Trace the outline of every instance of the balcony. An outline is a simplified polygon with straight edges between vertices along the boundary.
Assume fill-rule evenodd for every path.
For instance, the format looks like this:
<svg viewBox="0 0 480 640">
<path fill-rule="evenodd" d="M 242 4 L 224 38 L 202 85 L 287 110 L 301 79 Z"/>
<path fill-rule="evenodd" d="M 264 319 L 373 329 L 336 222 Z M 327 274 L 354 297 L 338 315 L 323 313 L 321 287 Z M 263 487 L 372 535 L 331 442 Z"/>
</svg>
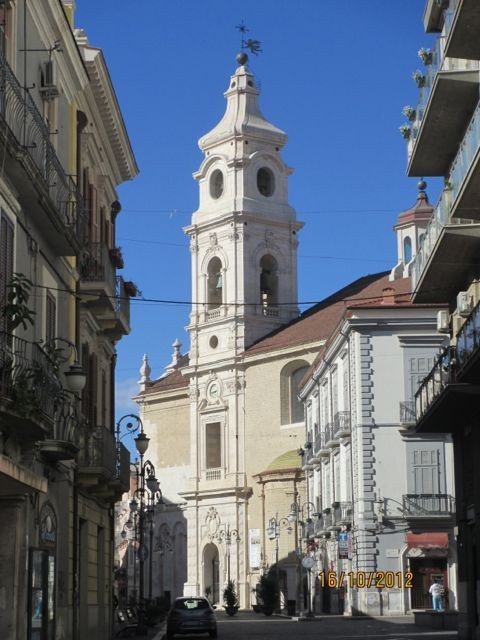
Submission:
<svg viewBox="0 0 480 640">
<path fill-rule="evenodd" d="M 462 381 L 471 381 L 477 379 L 480 369 L 480 303 L 477 303 L 473 310 L 456 336 L 456 356 L 457 380 Z"/>
<path fill-rule="evenodd" d="M 63 390 L 56 373 L 56 369 L 54 364 L 47 354 L 38 343 L 28 341 L 4 332 L 0 332 L 0 414 L 2 424 L 9 425 L 16 428 L 18 437 L 25 438 L 30 435 L 34 438 L 47 437 L 51 434 L 54 424 L 57 406 Z"/>
<path fill-rule="evenodd" d="M 479 204 L 480 182 L 480 102 L 476 108 L 466 130 L 457 153 L 450 168 L 449 182 L 452 190 L 452 202 L 450 214 L 452 218 L 469 218 L 480 222 L 480 208 Z"/>
<path fill-rule="evenodd" d="M 332 448 L 340 445 L 340 441 L 339 437 L 335 434 L 335 427 L 333 423 L 331 423 L 326 425 L 325 430 L 325 443 L 327 448 Z"/>
<path fill-rule="evenodd" d="M 116 478 L 117 464 L 117 449 L 114 435 L 106 428 L 102 426 L 92 428 L 83 428 L 82 435 L 78 457 L 78 479 L 80 484 L 84 487 L 94 491 L 99 488 L 102 493 L 107 483 Z"/>
<path fill-rule="evenodd" d="M 110 254 L 110 250 L 104 243 L 96 242 L 90 242 L 83 247 L 79 262 L 80 283 L 79 281 L 80 292 L 88 295 L 84 296 L 86 304 L 95 309 L 98 308 L 111 307 L 115 295 L 116 283 L 116 273 Z"/>
<path fill-rule="evenodd" d="M 129 491 L 130 485 L 130 453 L 123 443 L 117 441 L 116 446 L 116 461 L 115 476 L 109 484 L 114 492 L 114 498 L 118 501 L 123 493 Z"/>
<path fill-rule="evenodd" d="M 318 459 L 322 457 L 330 455 L 330 449 L 326 446 L 325 432 L 318 432 L 315 437 L 314 446 L 314 454 L 316 457 Z"/>
<path fill-rule="evenodd" d="M 448 5 L 448 0 L 427 0 L 424 12 L 423 21 L 425 31 L 429 33 L 437 33 L 441 32 L 445 19 L 445 6 Z"/>
<path fill-rule="evenodd" d="M 115 276 L 115 289 L 110 299 L 110 305 L 101 305 L 99 299 L 87 303 L 94 311 L 96 318 L 105 334 L 115 340 L 119 340 L 123 335 L 127 335 L 130 331 L 130 297 L 125 288 L 123 277 Z"/>
<path fill-rule="evenodd" d="M 82 197 L 73 180 L 65 171 L 50 140 L 52 135 L 28 90 L 22 87 L 5 59 L 4 54 L 0 51 L 0 143 L 7 155 L 4 165 L 5 172 L 19 194 L 19 201 L 48 239 L 49 245 L 58 255 L 69 256 L 76 255 L 83 241 L 85 226 L 85 215 Z"/>
<path fill-rule="evenodd" d="M 478 36 L 480 29 L 480 7 L 477 0 L 456 0 L 450 4 L 457 5 L 453 9 L 449 18 L 449 29 L 446 50 L 447 55 L 452 57 L 476 60 L 480 60 L 480 42 Z"/>
<path fill-rule="evenodd" d="M 405 426 L 415 424 L 416 420 L 415 403 L 414 399 L 409 401 L 404 401 L 399 403 L 400 424 Z"/>
<path fill-rule="evenodd" d="M 432 64 L 426 65 L 424 83 L 420 90 L 419 100 L 416 109 L 416 115 L 408 145 L 408 159 L 407 176 L 442 176 L 447 174 L 452 159 L 464 134 L 466 121 L 470 118 L 478 102 L 479 96 L 479 61 L 475 61 L 445 57 L 445 35 L 437 39 L 432 54 Z"/>
<path fill-rule="evenodd" d="M 350 525 L 352 521 L 353 513 L 353 504 L 350 500 L 345 502 L 334 503 L 333 508 L 333 519 L 335 523 L 338 527 L 346 527 Z"/>
<path fill-rule="evenodd" d="M 451 433 L 457 428 L 462 429 L 464 425 L 477 410 L 480 392 L 480 386 L 458 382 L 456 374 L 455 351 L 454 347 L 448 347 L 441 354 L 415 394 L 416 417 L 417 421 L 416 431 L 426 433 Z"/>
<path fill-rule="evenodd" d="M 351 432 L 351 420 L 350 411 L 341 411 L 336 413 L 334 417 L 333 430 L 333 434 L 336 439 L 344 437 L 349 437 Z"/>
<path fill-rule="evenodd" d="M 472 219 L 449 218 L 453 194 L 452 190 L 445 188 L 436 206 L 431 219 L 425 231 L 420 248 L 414 259 L 412 267 L 412 276 L 413 300 L 417 303 L 426 303 L 448 301 L 460 290 L 464 287 L 466 277 L 476 265 L 480 265 L 480 258 L 478 250 L 480 234 L 480 225 Z"/>
<path fill-rule="evenodd" d="M 451 495 L 445 494 L 407 494 L 403 496 L 403 513 L 406 519 L 419 518 L 450 518 L 455 512 L 455 500 Z"/>
</svg>

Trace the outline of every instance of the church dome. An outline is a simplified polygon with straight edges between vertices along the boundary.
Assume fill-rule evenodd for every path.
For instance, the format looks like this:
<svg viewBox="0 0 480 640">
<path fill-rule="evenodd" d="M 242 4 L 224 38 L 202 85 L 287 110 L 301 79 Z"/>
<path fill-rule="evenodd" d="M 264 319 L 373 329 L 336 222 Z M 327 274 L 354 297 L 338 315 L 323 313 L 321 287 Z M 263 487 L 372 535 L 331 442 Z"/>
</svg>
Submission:
<svg viewBox="0 0 480 640">
<path fill-rule="evenodd" d="M 266 471 L 280 471 L 293 469 L 297 468 L 301 468 L 301 459 L 299 455 L 297 450 L 292 450 L 282 454 L 274 459 L 267 467 Z"/>
</svg>

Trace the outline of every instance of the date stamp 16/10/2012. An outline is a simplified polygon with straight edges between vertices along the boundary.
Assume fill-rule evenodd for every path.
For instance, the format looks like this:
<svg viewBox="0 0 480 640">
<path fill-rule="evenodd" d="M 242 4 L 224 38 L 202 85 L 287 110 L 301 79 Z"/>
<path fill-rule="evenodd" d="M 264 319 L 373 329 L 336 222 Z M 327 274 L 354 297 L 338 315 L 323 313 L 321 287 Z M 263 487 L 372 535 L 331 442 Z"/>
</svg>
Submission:
<svg viewBox="0 0 480 640">
<path fill-rule="evenodd" d="M 412 588 L 413 573 L 409 572 L 394 572 L 390 571 L 382 572 L 364 572 L 360 571 L 356 572 L 351 571 L 347 572 L 342 571 L 338 572 L 333 571 L 329 572 L 319 572 L 319 578 L 321 587 L 339 588 L 346 587 L 351 589 L 358 588 L 376 588 L 380 589 L 387 588 Z"/>
</svg>

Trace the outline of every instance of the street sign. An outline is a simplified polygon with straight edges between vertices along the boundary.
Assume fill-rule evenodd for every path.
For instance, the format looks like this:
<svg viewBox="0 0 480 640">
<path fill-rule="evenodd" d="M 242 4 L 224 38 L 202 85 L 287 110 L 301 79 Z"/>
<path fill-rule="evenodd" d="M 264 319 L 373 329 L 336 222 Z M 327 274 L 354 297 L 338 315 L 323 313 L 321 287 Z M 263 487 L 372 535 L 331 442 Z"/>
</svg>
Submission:
<svg viewBox="0 0 480 640">
<path fill-rule="evenodd" d="M 315 559 L 310 556 L 305 556 L 302 560 L 302 565 L 305 569 L 310 570 L 315 564 Z"/>
<path fill-rule="evenodd" d="M 349 559 L 350 543 L 350 534 L 346 532 L 338 532 L 338 555 L 339 559 Z"/>
</svg>

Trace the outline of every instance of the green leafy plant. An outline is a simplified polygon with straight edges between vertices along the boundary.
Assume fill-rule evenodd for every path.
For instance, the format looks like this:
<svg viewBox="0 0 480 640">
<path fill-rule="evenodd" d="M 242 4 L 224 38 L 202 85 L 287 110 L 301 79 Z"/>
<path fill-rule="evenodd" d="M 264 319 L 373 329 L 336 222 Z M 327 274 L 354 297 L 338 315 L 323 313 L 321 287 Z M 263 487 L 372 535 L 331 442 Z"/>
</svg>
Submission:
<svg viewBox="0 0 480 640">
<path fill-rule="evenodd" d="M 268 616 L 272 614 L 277 605 L 278 597 L 277 586 L 275 578 L 270 574 L 265 574 L 260 577 L 260 580 L 257 586 L 257 596 L 261 603 L 263 613 Z"/>
<path fill-rule="evenodd" d="M 238 595 L 235 589 L 235 583 L 233 580 L 229 580 L 224 590 L 223 595 L 224 606 L 228 615 L 234 615 L 238 611 L 239 605 Z"/>
<path fill-rule="evenodd" d="M 34 324 L 35 311 L 31 310 L 28 305 L 31 289 L 33 285 L 32 281 L 21 273 L 15 273 L 10 281 L 7 285 L 7 293 L 5 302 L 2 309 L 2 316 L 7 320 L 7 329 L 9 333 L 21 325 L 25 329 Z"/>
</svg>

